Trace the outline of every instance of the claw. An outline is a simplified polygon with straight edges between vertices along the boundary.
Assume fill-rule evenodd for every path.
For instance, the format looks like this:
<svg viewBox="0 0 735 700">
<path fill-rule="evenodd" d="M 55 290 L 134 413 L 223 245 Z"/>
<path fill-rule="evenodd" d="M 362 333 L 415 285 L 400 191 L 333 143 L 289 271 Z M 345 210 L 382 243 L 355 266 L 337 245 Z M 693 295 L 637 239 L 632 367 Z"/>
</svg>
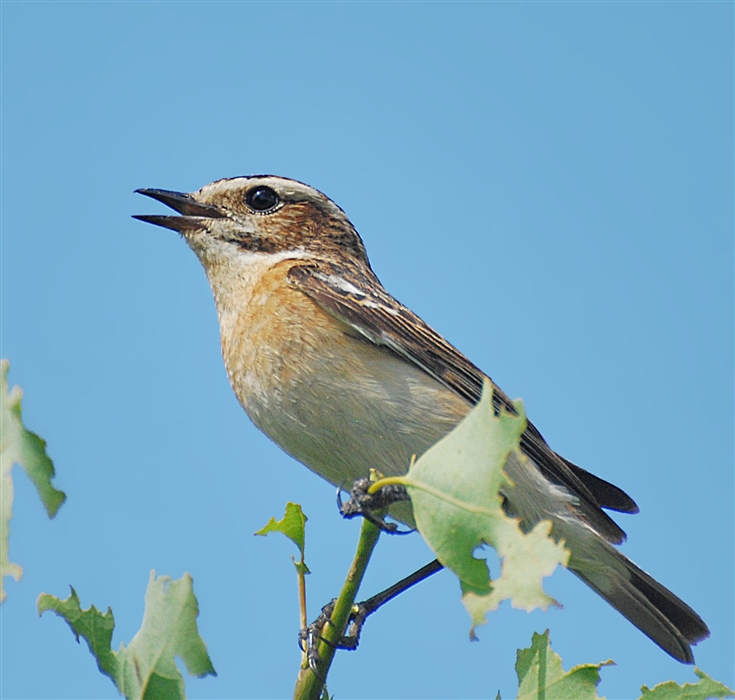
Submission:
<svg viewBox="0 0 735 700">
<path fill-rule="evenodd" d="M 307 658 L 309 667 L 312 671 L 322 682 L 326 684 L 326 679 L 319 673 L 318 669 L 319 657 L 317 652 L 316 654 L 316 645 L 314 644 L 313 648 L 315 653 L 312 655 L 307 654 Z"/>
<path fill-rule="evenodd" d="M 344 481 L 337 487 L 336 494 L 336 500 L 339 512 L 344 516 L 343 507 L 344 509 L 344 503 L 342 499 L 342 495 L 341 495 L 344 490 L 345 483 Z"/>
</svg>

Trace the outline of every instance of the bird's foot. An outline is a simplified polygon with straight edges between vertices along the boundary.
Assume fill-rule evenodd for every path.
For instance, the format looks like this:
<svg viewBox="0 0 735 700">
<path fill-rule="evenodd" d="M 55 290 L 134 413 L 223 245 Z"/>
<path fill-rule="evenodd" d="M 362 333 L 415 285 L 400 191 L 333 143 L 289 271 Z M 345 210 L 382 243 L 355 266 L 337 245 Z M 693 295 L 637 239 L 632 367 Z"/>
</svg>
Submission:
<svg viewBox="0 0 735 700">
<path fill-rule="evenodd" d="M 396 524 L 385 520 L 383 513 L 394 503 L 411 500 L 404 486 L 399 484 L 390 484 L 382 487 L 374 493 L 368 492 L 374 482 L 368 478 L 362 478 L 355 481 L 350 492 L 350 499 L 344 503 L 341 498 L 341 486 L 337 492 L 338 507 L 342 516 L 347 519 L 362 516 L 381 530 L 390 534 L 410 534 L 415 530 L 399 530 Z"/>
<path fill-rule="evenodd" d="M 305 654 L 310 668 L 317 676 L 321 677 L 318 670 L 320 659 L 318 648 L 318 641 L 322 641 L 329 646 L 335 649 L 353 651 L 357 649 L 361 631 L 366 619 L 378 607 L 371 605 L 371 601 L 367 601 L 353 605 L 352 611 L 348 621 L 347 633 L 341 636 L 336 640 L 328 640 L 322 634 L 325 624 L 332 624 L 331 616 L 334 610 L 336 598 L 329 603 L 324 606 L 319 616 L 305 629 L 299 631 L 299 646 Z"/>
</svg>

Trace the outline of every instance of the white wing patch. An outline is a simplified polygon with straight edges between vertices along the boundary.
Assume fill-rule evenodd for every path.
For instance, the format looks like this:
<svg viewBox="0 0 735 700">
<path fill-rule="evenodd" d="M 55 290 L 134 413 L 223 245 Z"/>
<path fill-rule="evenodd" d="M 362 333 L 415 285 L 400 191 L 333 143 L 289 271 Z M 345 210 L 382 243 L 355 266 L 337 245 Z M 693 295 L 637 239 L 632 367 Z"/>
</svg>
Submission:
<svg viewBox="0 0 735 700">
<path fill-rule="evenodd" d="M 346 293 L 362 298 L 366 296 L 364 292 L 347 280 L 337 275 L 323 275 L 318 273 L 315 275 L 321 278 L 321 279 L 334 288 Z"/>
</svg>

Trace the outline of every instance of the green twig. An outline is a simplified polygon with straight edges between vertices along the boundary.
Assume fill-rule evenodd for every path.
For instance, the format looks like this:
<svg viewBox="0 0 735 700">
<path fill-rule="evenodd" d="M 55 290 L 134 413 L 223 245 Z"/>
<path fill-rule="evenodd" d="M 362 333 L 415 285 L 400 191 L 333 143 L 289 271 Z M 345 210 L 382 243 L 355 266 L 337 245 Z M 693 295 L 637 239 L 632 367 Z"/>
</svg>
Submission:
<svg viewBox="0 0 735 700">
<path fill-rule="evenodd" d="M 380 535 L 380 529 L 364 519 L 355 555 L 331 617 L 332 624 L 326 623 L 321 635 L 328 641 L 335 642 L 344 635 L 352 608 L 365 573 L 367 565 Z M 320 661 L 318 668 L 319 677 L 309 668 L 302 668 L 298 676 L 294 692 L 294 700 L 319 700 L 335 652 L 334 648 L 320 639 L 318 646 Z"/>
</svg>

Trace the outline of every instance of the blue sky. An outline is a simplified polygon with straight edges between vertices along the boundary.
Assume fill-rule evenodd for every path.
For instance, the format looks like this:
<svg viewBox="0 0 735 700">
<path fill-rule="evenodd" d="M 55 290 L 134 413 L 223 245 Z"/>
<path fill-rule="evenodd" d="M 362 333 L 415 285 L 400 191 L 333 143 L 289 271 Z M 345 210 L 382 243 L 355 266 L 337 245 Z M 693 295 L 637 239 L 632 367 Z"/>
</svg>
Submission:
<svg viewBox="0 0 735 700">
<path fill-rule="evenodd" d="M 221 177 L 266 172 L 300 179 L 327 193 L 352 217 L 383 284 L 490 374 L 510 396 L 523 398 L 528 414 L 556 450 L 632 494 L 642 513 L 617 519 L 630 535 L 623 551 L 694 607 L 712 628 L 712 638 L 695 648 L 698 666 L 734 686 L 733 353 L 733 13 L 732 3 L 123 3 L 2 3 L 2 355 L 11 360 L 10 380 L 23 386 L 25 423 L 46 439 L 68 500 L 53 523 L 46 519 L 30 485 L 18 469 L 10 558 L 26 568 L 2 609 L 2 698 L 115 698 L 117 693 L 60 619 L 34 614 L 40 591 L 65 597 L 72 583 L 85 605 L 112 606 L 117 623 L 114 645 L 129 641 L 140 624 L 149 570 L 178 577 L 191 572 L 200 604 L 200 627 L 219 677 L 187 681 L 191 698 L 281 698 L 290 696 L 298 666 L 296 589 L 288 542 L 251 535 L 292 499 L 307 512 L 308 591 L 311 616 L 338 591 L 353 551 L 359 524 L 340 521 L 331 488 L 281 452 L 249 423 L 230 390 L 221 360 L 213 301 L 199 263 L 175 234 L 134 221 L 129 215 L 162 211 L 132 191 L 141 186 L 190 191 Z M 566 571 L 547 583 L 565 609 L 532 614 L 501 608 L 471 645 L 457 584 L 446 571 L 391 604 L 369 621 L 357 653 L 337 655 L 329 689 L 340 698 L 454 698 L 515 697 L 514 652 L 546 627 L 566 666 L 612 658 L 599 692 L 609 698 L 632 698 L 642 684 L 695 680 L 692 670 L 673 661 Z M 366 597 L 432 558 L 418 535 L 381 541 L 364 587 Z"/>
</svg>

